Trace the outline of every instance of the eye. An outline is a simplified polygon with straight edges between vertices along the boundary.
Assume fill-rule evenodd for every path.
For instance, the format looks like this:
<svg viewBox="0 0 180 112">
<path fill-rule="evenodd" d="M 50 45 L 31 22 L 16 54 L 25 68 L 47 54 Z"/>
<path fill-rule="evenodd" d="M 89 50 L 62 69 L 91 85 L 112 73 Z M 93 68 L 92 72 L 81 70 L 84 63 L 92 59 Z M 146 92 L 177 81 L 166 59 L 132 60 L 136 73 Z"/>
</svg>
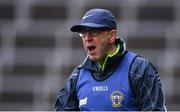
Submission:
<svg viewBox="0 0 180 112">
<path fill-rule="evenodd" d="M 95 30 L 90 32 L 89 32 L 91 36 L 98 36 L 99 35 L 99 31 Z"/>
<path fill-rule="evenodd" d="M 96 30 L 92 29 L 94 30 L 90 29 L 92 30 L 87 30 L 79 32 L 78 31 L 79 36 L 83 38 L 86 37 L 87 33 L 88 34 L 92 37 L 94 37 L 98 36 L 101 32 L 100 30 Z"/>
</svg>

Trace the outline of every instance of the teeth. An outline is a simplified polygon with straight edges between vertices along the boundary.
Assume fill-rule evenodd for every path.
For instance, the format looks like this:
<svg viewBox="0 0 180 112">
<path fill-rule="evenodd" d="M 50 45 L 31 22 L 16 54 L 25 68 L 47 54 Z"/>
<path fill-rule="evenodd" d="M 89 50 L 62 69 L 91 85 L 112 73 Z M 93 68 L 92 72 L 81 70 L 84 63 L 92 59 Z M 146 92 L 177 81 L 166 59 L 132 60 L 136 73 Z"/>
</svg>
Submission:
<svg viewBox="0 0 180 112">
<path fill-rule="evenodd" d="M 95 46 L 91 46 L 87 48 L 89 49 L 87 50 L 91 51 L 95 49 Z"/>
</svg>

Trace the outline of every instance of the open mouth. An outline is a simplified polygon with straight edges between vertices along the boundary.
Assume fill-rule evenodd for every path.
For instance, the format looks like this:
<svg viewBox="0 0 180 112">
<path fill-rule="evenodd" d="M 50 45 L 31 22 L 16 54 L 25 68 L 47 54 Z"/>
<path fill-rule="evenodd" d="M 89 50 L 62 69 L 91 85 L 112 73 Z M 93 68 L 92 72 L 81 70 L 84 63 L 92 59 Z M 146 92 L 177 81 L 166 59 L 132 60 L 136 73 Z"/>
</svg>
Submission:
<svg viewBox="0 0 180 112">
<path fill-rule="evenodd" d="M 97 48 L 94 46 L 89 46 L 87 47 L 88 51 L 88 52 L 92 52 Z"/>
</svg>

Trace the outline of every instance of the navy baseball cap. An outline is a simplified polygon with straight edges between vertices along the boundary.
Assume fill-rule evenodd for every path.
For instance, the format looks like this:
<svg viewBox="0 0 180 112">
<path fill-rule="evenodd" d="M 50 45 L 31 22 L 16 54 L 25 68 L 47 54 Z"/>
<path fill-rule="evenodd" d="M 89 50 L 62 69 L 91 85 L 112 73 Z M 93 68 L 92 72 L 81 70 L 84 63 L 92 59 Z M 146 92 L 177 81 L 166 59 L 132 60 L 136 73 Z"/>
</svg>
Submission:
<svg viewBox="0 0 180 112">
<path fill-rule="evenodd" d="M 109 11 L 105 9 L 92 9 L 87 12 L 86 13 L 83 17 L 80 24 L 78 25 L 76 25 L 72 26 L 70 30 L 73 32 L 78 32 L 82 30 L 82 29 L 87 27 L 91 28 L 100 29 L 116 29 L 117 25 L 116 27 L 116 19 L 113 14 Z"/>
</svg>

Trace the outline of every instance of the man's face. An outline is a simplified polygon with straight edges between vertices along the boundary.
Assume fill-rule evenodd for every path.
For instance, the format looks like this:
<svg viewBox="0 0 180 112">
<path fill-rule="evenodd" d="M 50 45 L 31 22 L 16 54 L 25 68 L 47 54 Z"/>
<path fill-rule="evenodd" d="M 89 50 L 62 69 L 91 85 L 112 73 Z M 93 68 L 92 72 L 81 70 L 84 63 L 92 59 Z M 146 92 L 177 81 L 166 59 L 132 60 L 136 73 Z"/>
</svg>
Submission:
<svg viewBox="0 0 180 112">
<path fill-rule="evenodd" d="M 107 56 L 110 44 L 109 43 L 109 39 L 108 39 L 110 31 L 108 30 L 101 30 L 93 29 L 90 29 L 82 31 L 78 34 L 82 37 L 83 43 L 84 48 L 87 54 L 91 60 L 95 62 L 99 62 L 101 61 Z"/>
</svg>

